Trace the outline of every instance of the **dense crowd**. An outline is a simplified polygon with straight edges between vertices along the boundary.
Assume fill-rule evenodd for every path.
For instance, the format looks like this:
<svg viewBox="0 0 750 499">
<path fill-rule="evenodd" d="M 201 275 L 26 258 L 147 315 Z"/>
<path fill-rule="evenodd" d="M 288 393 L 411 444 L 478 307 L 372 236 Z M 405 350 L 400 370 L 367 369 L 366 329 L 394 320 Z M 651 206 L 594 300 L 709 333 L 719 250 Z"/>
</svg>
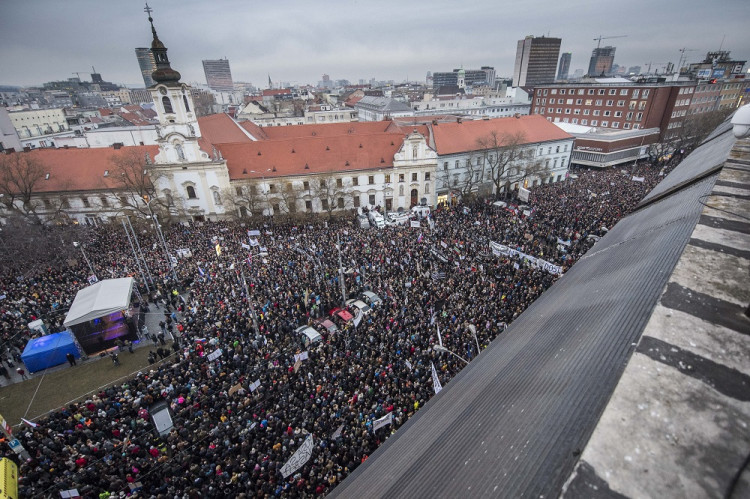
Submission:
<svg viewBox="0 0 750 499">
<path fill-rule="evenodd" d="M 491 253 L 490 240 L 568 269 L 662 178 L 655 171 L 644 172 L 645 182 L 634 182 L 628 172 L 578 172 L 576 179 L 534 187 L 528 206 L 500 208 L 486 201 L 437 209 L 415 229 L 409 226 L 363 229 L 348 221 L 291 224 L 223 222 L 176 224 L 164 229 L 169 249 L 191 249 L 172 273 L 150 227 L 135 226 L 153 284 L 149 293 L 140 282 L 142 299 L 175 313 L 168 326 L 176 338 L 166 360 L 124 382 L 54 411 L 17 433 L 32 457 L 19 468 L 21 497 L 49 497 L 74 487 L 87 498 L 137 494 L 141 497 L 286 497 L 327 494 L 435 394 L 430 370 L 433 364 L 443 385 L 473 358 L 496 337 L 543 292 L 555 282 L 557 276 L 513 257 Z M 3 366 L 15 360 L 29 338 L 26 323 L 41 317 L 57 330 L 76 292 L 87 284 L 88 264 L 68 259 L 44 265 L 26 275 L 1 275 L 0 323 L 3 337 Z M 100 279 L 140 273 L 121 226 L 85 228 L 87 254 Z M 357 324 L 341 321 L 339 331 L 306 348 L 294 329 L 324 317 L 342 302 L 339 259 L 349 297 L 370 289 L 384 300 Z M 155 433 L 148 409 L 157 401 L 168 402 L 175 427 L 161 438 Z M 285 479 L 279 470 L 310 434 L 314 443 L 310 460 Z M 392 424 L 373 430 L 374 421 L 392 413 Z M 299 365 L 294 356 L 305 350 L 309 357 Z M 211 362 L 206 355 L 220 348 L 223 354 Z M 261 231 L 259 236 L 247 237 L 250 229 Z M 451 352 L 434 350 L 439 343 Z"/>
</svg>

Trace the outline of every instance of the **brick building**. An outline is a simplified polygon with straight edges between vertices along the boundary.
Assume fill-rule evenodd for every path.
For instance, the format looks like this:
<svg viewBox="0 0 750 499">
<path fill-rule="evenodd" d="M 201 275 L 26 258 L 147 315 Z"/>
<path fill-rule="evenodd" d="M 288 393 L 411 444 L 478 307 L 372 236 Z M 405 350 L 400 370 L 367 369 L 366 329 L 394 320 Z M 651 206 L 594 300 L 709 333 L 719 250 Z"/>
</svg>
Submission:
<svg viewBox="0 0 750 499">
<path fill-rule="evenodd" d="M 680 128 L 690 106 L 696 86 L 696 82 L 661 82 L 653 83 L 635 82 L 620 78 L 586 80 L 579 83 L 562 83 L 537 86 L 533 94 L 531 113 L 543 115 L 550 121 L 558 123 L 569 123 L 595 127 L 626 130 L 658 127 L 661 131 L 661 141 L 673 134 L 673 130 Z"/>
</svg>

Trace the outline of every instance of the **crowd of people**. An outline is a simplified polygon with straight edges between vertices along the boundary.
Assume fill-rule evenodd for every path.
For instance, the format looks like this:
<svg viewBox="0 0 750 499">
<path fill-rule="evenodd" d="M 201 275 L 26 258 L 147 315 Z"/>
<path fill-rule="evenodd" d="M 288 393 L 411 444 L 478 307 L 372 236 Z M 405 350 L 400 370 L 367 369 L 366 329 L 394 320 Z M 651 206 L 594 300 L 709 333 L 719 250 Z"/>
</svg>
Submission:
<svg viewBox="0 0 750 499">
<path fill-rule="evenodd" d="M 145 371 L 36 420 L 37 427 L 21 427 L 16 433 L 32 458 L 20 464 L 19 489 L 22 497 L 50 497 L 73 488 L 86 498 L 134 495 L 141 497 L 289 497 L 327 494 L 428 401 L 435 392 L 431 366 L 444 386 L 559 277 L 511 255 L 492 254 L 491 241 L 568 269 L 661 179 L 658 171 L 641 172 L 644 182 L 634 181 L 628 171 L 577 172 L 577 179 L 534 187 L 527 207 L 497 207 L 485 201 L 438 208 L 415 229 L 409 225 L 364 230 L 348 220 L 289 223 L 200 222 L 163 227 L 169 250 L 189 249 L 191 254 L 171 269 L 151 227 L 136 225 L 136 231 L 152 281 L 147 291 L 122 226 L 85 228 L 87 255 L 100 279 L 135 275 L 142 299 L 169 311 L 169 327 L 176 340 Z M 29 338 L 27 323 L 41 317 L 54 330 L 59 329 L 66 310 L 90 273 L 88 264 L 69 259 L 40 266 L 26 275 L 0 275 L 0 321 L 5 365 L 16 360 Z M 313 325 L 342 303 L 342 275 L 348 299 L 370 289 L 383 300 L 358 322 L 340 320 L 337 333 L 326 332 L 320 343 L 304 345 L 294 330 L 301 325 Z M 160 400 L 169 404 L 174 427 L 165 435 L 156 434 L 149 410 Z M 280 469 L 310 435 L 313 443 L 310 459 L 285 478 Z M 390 414 L 393 422 L 375 429 L 375 422 Z M 209 355 L 221 349 L 219 357 L 209 361 Z"/>
</svg>

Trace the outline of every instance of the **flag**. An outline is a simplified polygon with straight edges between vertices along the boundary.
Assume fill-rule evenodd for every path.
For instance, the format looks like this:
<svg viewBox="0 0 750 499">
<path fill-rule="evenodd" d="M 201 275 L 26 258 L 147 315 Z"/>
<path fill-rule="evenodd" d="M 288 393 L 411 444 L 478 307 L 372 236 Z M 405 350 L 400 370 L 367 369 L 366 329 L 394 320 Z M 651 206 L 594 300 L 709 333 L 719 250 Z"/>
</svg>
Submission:
<svg viewBox="0 0 750 499">
<path fill-rule="evenodd" d="M 431 362 L 432 379 L 434 387 L 435 394 L 438 394 L 442 389 L 436 370 L 433 363 Z"/>
<path fill-rule="evenodd" d="M 423 234 L 421 233 L 420 233 L 417 240 L 418 243 L 421 243 L 423 238 Z"/>
<path fill-rule="evenodd" d="M 92 275 L 87 278 L 89 279 L 87 279 L 90 285 L 92 285 L 99 281 L 95 274 L 94 276 L 92 273 Z"/>
<path fill-rule="evenodd" d="M 243 243 L 241 243 L 241 247 L 244 249 L 250 249 L 251 247 L 250 245 Z"/>
<path fill-rule="evenodd" d="M 447 278 L 445 272 L 442 272 L 436 271 L 432 273 L 432 279 L 435 280 L 439 280 Z"/>
<path fill-rule="evenodd" d="M 252 254 L 248 254 L 248 257 L 246 261 L 247 261 L 248 265 L 251 265 L 252 263 Z"/>
<path fill-rule="evenodd" d="M 215 248 L 217 255 L 217 256 L 221 256 L 221 247 L 219 243 L 217 243 L 215 247 Z"/>
<path fill-rule="evenodd" d="M 23 423 L 33 428 L 36 428 L 40 426 L 39 424 L 35 423 L 24 418 L 22 418 Z"/>
<path fill-rule="evenodd" d="M 442 338 L 440 333 L 439 326 L 437 328 L 437 333 L 439 341 L 440 346 L 443 347 L 443 345 Z"/>
<path fill-rule="evenodd" d="M 335 440 L 336 439 L 340 437 L 343 431 L 345 424 L 341 424 L 335 431 L 331 436 L 331 439 Z"/>
<path fill-rule="evenodd" d="M 410 369 L 408 370 L 412 370 L 412 363 L 411 365 L 410 361 L 406 360 L 405 362 L 407 366 Z"/>
<path fill-rule="evenodd" d="M 203 276 L 205 275 L 205 273 L 203 269 L 199 266 L 198 265 L 198 270 L 200 275 Z"/>
<path fill-rule="evenodd" d="M 259 246 L 259 241 L 258 243 L 257 239 L 252 239 L 252 237 L 249 241 L 250 246 Z"/>
<path fill-rule="evenodd" d="M 393 420 L 393 413 L 389 411 L 389 413 L 382 417 L 374 421 L 372 427 L 373 431 L 375 431 L 382 427 L 392 424 Z"/>
<path fill-rule="evenodd" d="M 311 433 L 298 449 L 279 471 L 285 479 L 305 464 L 310 459 L 313 448 L 313 437 Z"/>
</svg>

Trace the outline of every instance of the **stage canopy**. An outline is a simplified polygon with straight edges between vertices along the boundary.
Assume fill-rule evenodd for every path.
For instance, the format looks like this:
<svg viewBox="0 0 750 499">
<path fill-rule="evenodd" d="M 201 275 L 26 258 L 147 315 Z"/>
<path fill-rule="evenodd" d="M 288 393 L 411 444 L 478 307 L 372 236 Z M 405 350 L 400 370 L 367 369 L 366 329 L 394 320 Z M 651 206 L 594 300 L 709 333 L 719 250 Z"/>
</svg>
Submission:
<svg viewBox="0 0 750 499">
<path fill-rule="evenodd" d="M 66 354 L 71 353 L 77 358 L 81 356 L 70 333 L 66 331 L 30 340 L 21 356 L 24 363 L 30 372 L 36 372 L 67 362 Z"/>
<path fill-rule="evenodd" d="M 133 277 L 103 280 L 81 290 L 77 294 L 63 324 L 67 327 L 87 322 L 117 312 L 128 309 L 130 304 L 130 299 L 134 282 Z"/>
</svg>

